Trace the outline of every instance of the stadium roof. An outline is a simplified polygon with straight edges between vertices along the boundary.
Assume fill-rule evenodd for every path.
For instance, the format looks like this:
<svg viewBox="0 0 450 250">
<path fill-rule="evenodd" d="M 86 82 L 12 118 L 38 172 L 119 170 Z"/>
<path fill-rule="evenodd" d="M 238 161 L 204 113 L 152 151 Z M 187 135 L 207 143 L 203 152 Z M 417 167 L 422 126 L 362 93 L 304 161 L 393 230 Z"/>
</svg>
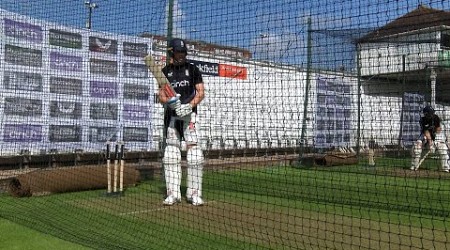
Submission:
<svg viewBox="0 0 450 250">
<path fill-rule="evenodd" d="M 421 4 L 418 8 L 404 15 L 366 35 L 357 41 L 361 43 L 364 42 L 377 41 L 377 40 L 390 36 L 396 35 L 407 32 L 416 31 L 422 29 L 434 27 L 446 26 L 450 26 L 450 12 L 441 10 L 433 9 Z"/>
</svg>

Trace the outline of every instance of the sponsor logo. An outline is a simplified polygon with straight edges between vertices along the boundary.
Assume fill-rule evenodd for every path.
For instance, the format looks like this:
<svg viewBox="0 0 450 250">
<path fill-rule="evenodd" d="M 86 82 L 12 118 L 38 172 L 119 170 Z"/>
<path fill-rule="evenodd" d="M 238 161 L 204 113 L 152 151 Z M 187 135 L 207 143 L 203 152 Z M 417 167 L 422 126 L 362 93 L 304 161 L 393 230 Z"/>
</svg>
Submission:
<svg viewBox="0 0 450 250">
<path fill-rule="evenodd" d="M 90 81 L 90 95 L 91 97 L 110 98 L 116 98 L 118 95 L 118 87 L 117 83 L 113 82 Z"/>
<path fill-rule="evenodd" d="M 171 83 L 171 86 L 174 88 L 189 86 L 190 84 L 188 80 L 182 80 L 184 81 L 175 82 Z"/>
<path fill-rule="evenodd" d="M 157 65 L 161 67 L 164 67 L 166 64 L 166 56 L 162 56 L 156 55 L 154 54 L 153 56 Z"/>
<path fill-rule="evenodd" d="M 25 48 L 6 44 L 5 47 L 5 61 L 12 64 L 33 67 L 42 67 L 42 51 L 38 50 Z"/>
<path fill-rule="evenodd" d="M 124 127 L 123 132 L 123 140 L 126 141 L 144 142 L 148 142 L 148 128 L 127 127 Z"/>
<path fill-rule="evenodd" d="M 55 101 L 51 101 L 50 104 L 50 116 L 60 118 L 77 119 L 81 118 L 82 114 L 82 104 L 79 102 L 73 102 Z"/>
<path fill-rule="evenodd" d="M 254 79 L 257 80 L 265 80 L 269 81 L 274 80 L 274 81 L 287 80 L 289 81 L 292 80 L 292 73 L 288 72 L 284 72 L 274 71 L 276 72 L 270 71 L 261 71 L 260 69 L 256 68 L 255 67 L 254 74 Z M 326 87 L 326 82 L 321 84 L 325 84 L 325 89 Z"/>
<path fill-rule="evenodd" d="M 82 94 L 82 80 L 78 79 L 67 78 L 59 77 L 50 77 L 50 92 L 53 93 L 59 94 L 76 95 L 81 96 Z"/>
<path fill-rule="evenodd" d="M 203 75 L 218 76 L 231 78 L 242 79 L 244 80 L 247 79 L 247 68 L 243 67 L 235 66 L 231 65 L 221 64 L 206 62 L 193 60 L 189 60 L 189 62 L 196 66 L 200 71 Z"/>
<path fill-rule="evenodd" d="M 3 141 L 6 142 L 38 142 L 42 141 L 43 137 L 42 130 L 42 126 L 40 125 L 18 124 L 5 124 L 3 130 Z"/>
<path fill-rule="evenodd" d="M 347 134 L 347 133 L 343 135 L 343 142 L 350 142 L 350 134 Z"/>
<path fill-rule="evenodd" d="M 167 49 L 167 42 L 166 40 L 154 39 L 152 45 L 152 50 L 155 51 L 164 51 L 164 53 Z"/>
<path fill-rule="evenodd" d="M 118 69 L 117 62 L 115 61 L 104 60 L 92 58 L 90 60 L 90 73 L 95 74 L 114 77 L 118 75 Z"/>
<path fill-rule="evenodd" d="M 4 18 L 4 32 L 6 36 L 12 37 L 29 41 L 35 43 L 42 43 L 43 39 L 43 32 L 41 27 L 40 26 L 34 25 L 27 23 L 19 22 L 6 18 Z"/>
<path fill-rule="evenodd" d="M 82 128 L 81 126 L 73 125 L 50 125 L 49 130 L 49 141 L 52 142 L 81 142 L 82 138 Z"/>
<path fill-rule="evenodd" d="M 43 79 L 41 74 L 35 73 L 21 72 L 17 72 L 5 71 L 4 74 L 4 85 L 6 89 L 16 90 L 33 91 L 42 92 L 43 88 Z"/>
<path fill-rule="evenodd" d="M 212 52 L 216 55 L 224 56 L 229 57 L 247 58 L 251 57 L 250 56 L 243 53 L 245 52 L 233 50 L 227 49 L 214 48 L 214 52 Z"/>
<path fill-rule="evenodd" d="M 115 141 L 117 138 L 117 132 L 116 128 L 112 127 L 90 127 L 89 130 L 89 141 L 92 142 L 98 142 Z"/>
<path fill-rule="evenodd" d="M 123 119 L 126 120 L 149 120 L 149 108 L 145 106 L 141 106 L 124 104 L 123 109 Z"/>
<path fill-rule="evenodd" d="M 4 112 L 7 115 L 30 116 L 41 116 L 42 114 L 42 100 L 34 99 L 28 99 L 17 97 L 6 97 L 4 101 L 5 101 L 5 105 Z"/>
<path fill-rule="evenodd" d="M 321 91 L 326 91 L 327 89 L 327 85 L 325 80 L 321 79 L 317 79 L 316 83 L 317 87 L 318 90 Z"/>
<path fill-rule="evenodd" d="M 144 85 L 130 84 L 124 84 L 124 91 L 123 95 L 125 99 L 148 100 L 149 98 L 149 87 Z"/>
<path fill-rule="evenodd" d="M 219 76 L 219 64 L 215 63 L 204 62 L 200 61 L 193 60 L 189 60 L 189 62 L 193 64 L 199 68 L 200 72 L 204 75 Z"/>
<path fill-rule="evenodd" d="M 90 106 L 90 119 L 94 119 L 117 120 L 118 114 L 118 106 L 117 104 L 105 103 L 91 103 Z"/>
<path fill-rule="evenodd" d="M 98 52 L 112 54 L 117 54 L 117 41 L 103 38 L 95 37 L 89 37 L 89 50 L 94 52 Z"/>
<path fill-rule="evenodd" d="M 246 80 L 247 78 L 247 68 L 243 67 L 229 65 L 223 64 L 219 64 L 219 76 L 224 77 L 239 79 Z"/>
<path fill-rule="evenodd" d="M 345 132 L 351 130 L 351 107 L 346 104 L 346 94 L 344 94 L 344 87 L 346 83 L 338 81 L 334 79 L 323 79 L 317 78 L 316 82 L 316 86 L 319 91 L 316 93 L 316 97 L 318 108 L 318 115 L 316 115 L 316 123 L 317 129 L 315 133 L 316 147 L 321 148 L 329 147 L 331 144 L 338 145 L 342 145 L 343 142 L 349 142 L 349 138 Z"/>
<path fill-rule="evenodd" d="M 54 29 L 50 29 L 49 32 L 49 44 L 52 45 L 61 47 L 77 49 L 81 49 L 82 47 L 82 38 L 81 34 L 73 33 Z"/>
<path fill-rule="evenodd" d="M 50 68 L 53 69 L 65 71 L 80 72 L 82 71 L 82 61 L 83 61 L 82 57 L 78 56 L 74 56 L 62 54 L 57 52 L 51 52 L 50 55 Z"/>
<path fill-rule="evenodd" d="M 148 78 L 148 70 L 147 66 L 142 64 L 124 63 L 123 66 L 123 73 L 124 77 L 131 78 Z"/>
<path fill-rule="evenodd" d="M 144 43 L 138 43 L 124 42 L 123 45 L 123 54 L 124 56 L 139 57 L 144 57 L 147 55 L 148 45 Z"/>
</svg>

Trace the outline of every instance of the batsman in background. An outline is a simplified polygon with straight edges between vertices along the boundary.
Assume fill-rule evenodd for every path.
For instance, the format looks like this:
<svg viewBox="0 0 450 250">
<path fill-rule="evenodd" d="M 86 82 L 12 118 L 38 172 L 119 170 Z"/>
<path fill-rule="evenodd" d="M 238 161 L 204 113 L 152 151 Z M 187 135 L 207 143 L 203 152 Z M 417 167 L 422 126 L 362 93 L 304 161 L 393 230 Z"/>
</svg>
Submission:
<svg viewBox="0 0 450 250">
<path fill-rule="evenodd" d="M 181 140 L 185 141 L 187 149 L 187 190 L 186 194 L 188 202 L 196 206 L 203 205 L 202 194 L 202 181 L 204 158 L 202 150 L 198 144 L 198 138 L 196 129 L 197 107 L 204 98 L 204 86 L 202 76 L 200 70 L 194 65 L 187 61 L 187 49 L 185 41 L 181 39 L 173 38 L 168 45 L 168 49 L 170 58 L 170 63 L 161 70 L 167 78 L 176 94 L 176 97 L 170 97 L 165 88 L 159 88 L 159 99 L 161 103 L 168 106 L 164 116 L 164 129 L 166 129 L 166 143 L 163 160 L 166 185 L 167 192 L 167 196 L 163 203 L 165 205 L 172 205 L 181 201 L 181 193 L 180 189 L 182 176 L 181 161 Z"/>
<path fill-rule="evenodd" d="M 420 120 L 421 134 L 420 138 L 414 143 L 412 151 L 412 159 L 411 170 L 418 170 L 420 164 L 420 160 L 423 148 L 426 147 L 428 148 L 430 153 L 435 153 L 436 150 L 440 160 L 440 167 L 442 171 L 449 172 L 450 170 L 448 161 L 449 159 L 448 152 L 448 148 L 446 144 L 446 139 L 443 131 L 441 125 L 441 120 L 439 116 L 435 114 L 435 110 L 430 106 L 426 106 L 423 110 L 423 115 Z"/>
</svg>

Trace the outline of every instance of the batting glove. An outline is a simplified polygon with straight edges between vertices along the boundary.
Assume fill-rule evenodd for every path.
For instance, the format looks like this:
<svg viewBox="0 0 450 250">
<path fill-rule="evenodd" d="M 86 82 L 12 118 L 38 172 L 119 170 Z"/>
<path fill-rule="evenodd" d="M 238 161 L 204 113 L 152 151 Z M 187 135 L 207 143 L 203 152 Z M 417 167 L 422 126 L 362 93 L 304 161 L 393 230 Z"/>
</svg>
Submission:
<svg viewBox="0 0 450 250">
<path fill-rule="evenodd" d="M 431 154 L 434 154 L 435 152 L 435 148 L 434 143 L 432 143 L 429 148 Z"/>
<path fill-rule="evenodd" d="M 172 109 L 173 110 L 175 110 L 181 106 L 181 103 L 179 99 L 180 95 L 177 95 L 177 96 L 170 98 L 167 103 L 168 107 Z"/>
<path fill-rule="evenodd" d="M 177 116 L 182 117 L 186 116 L 192 113 L 192 106 L 189 104 L 181 104 L 180 106 L 175 109 L 175 111 L 177 115 Z"/>
</svg>

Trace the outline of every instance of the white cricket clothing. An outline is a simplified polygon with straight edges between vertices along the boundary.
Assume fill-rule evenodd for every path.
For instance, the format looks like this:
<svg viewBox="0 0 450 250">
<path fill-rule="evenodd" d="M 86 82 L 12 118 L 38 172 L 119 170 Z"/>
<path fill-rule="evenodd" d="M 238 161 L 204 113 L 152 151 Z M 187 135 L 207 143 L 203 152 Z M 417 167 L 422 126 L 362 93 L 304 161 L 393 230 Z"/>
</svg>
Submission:
<svg viewBox="0 0 450 250">
<path fill-rule="evenodd" d="M 443 132 L 437 133 L 434 141 L 434 145 L 430 145 L 430 153 L 434 154 L 435 152 L 439 157 L 439 169 L 446 172 L 450 172 L 448 149 L 447 143 L 446 145 L 445 140 L 445 136 Z M 421 140 L 417 140 L 414 144 L 412 150 L 412 155 L 411 170 L 418 170 L 419 166 L 418 165 L 420 161 L 421 156 L 423 147 L 423 143 Z"/>
<path fill-rule="evenodd" d="M 166 205 L 170 206 L 180 202 L 180 199 L 173 197 L 175 196 L 169 195 L 163 202 L 164 205 Z"/>
<path fill-rule="evenodd" d="M 203 199 L 201 197 L 197 196 L 193 196 L 189 199 L 188 199 L 191 204 L 195 206 L 202 206 L 204 203 Z"/>
<path fill-rule="evenodd" d="M 186 184 L 187 188 L 186 197 L 193 205 L 203 205 L 203 200 L 201 199 L 202 193 L 202 184 L 204 157 L 202 149 L 197 145 L 198 141 L 197 133 L 195 125 L 196 123 L 196 113 L 191 113 L 193 114 L 183 117 L 172 117 L 169 123 L 167 130 L 166 146 L 163 160 L 166 185 L 167 190 L 168 204 L 171 201 L 169 197 L 173 196 L 175 199 L 180 200 L 181 196 L 181 189 L 180 191 L 182 177 L 181 160 L 181 152 L 180 150 L 182 137 L 178 129 L 180 125 L 187 148 L 187 169 Z"/>
<path fill-rule="evenodd" d="M 419 164 L 422 151 L 422 141 L 420 140 L 416 140 L 413 145 L 412 152 L 411 151 L 412 156 L 412 160 L 410 169 L 413 170 L 417 170 L 419 166 L 417 165 Z"/>
<path fill-rule="evenodd" d="M 179 148 L 175 146 L 171 145 L 167 145 L 164 153 L 163 164 L 166 184 L 167 194 L 168 197 L 172 196 L 177 199 L 181 199 L 181 189 L 180 191 L 182 171 L 181 166 L 181 152 Z"/>
<path fill-rule="evenodd" d="M 203 170 L 204 158 L 202 150 L 199 146 L 194 146 L 189 148 L 187 152 L 187 176 L 186 180 L 187 184 L 187 191 L 186 195 L 188 199 L 193 196 L 197 196 L 202 197 L 202 182 Z"/>
<path fill-rule="evenodd" d="M 181 147 L 181 136 L 179 132 L 176 127 L 177 123 L 182 122 L 182 131 L 184 139 L 187 145 L 194 145 L 198 144 L 198 139 L 196 127 L 196 113 L 190 113 L 192 114 L 182 117 L 172 117 L 169 123 L 167 130 L 167 135 L 166 142 L 168 145 L 172 145 L 176 146 Z"/>
</svg>

